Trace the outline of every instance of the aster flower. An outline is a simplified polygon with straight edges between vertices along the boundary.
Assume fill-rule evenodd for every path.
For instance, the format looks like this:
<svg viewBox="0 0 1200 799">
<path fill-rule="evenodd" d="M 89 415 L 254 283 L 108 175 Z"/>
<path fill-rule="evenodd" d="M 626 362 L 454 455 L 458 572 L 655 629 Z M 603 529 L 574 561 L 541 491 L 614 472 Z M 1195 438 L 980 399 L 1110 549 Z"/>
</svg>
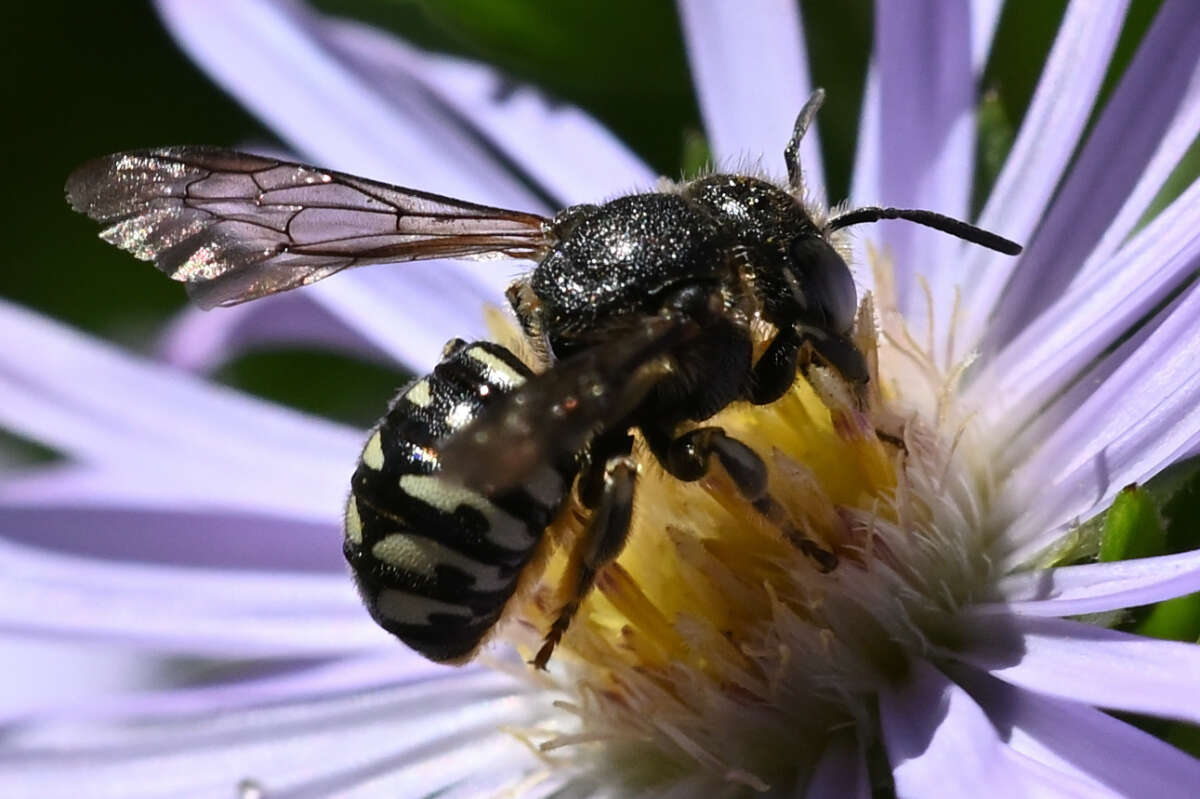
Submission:
<svg viewBox="0 0 1200 799">
<path fill-rule="evenodd" d="M 77 542 L 69 553 L 4 539 L 0 554 L 0 615 L 4 630 L 133 648 L 150 658 L 183 657 L 231 666 L 203 687 L 8 703 L 0 757 L 0 794 L 38 796 L 711 796 L 750 790 L 806 797 L 864 796 L 888 778 L 899 795 L 1177 796 L 1200 782 L 1200 762 L 1100 709 L 1200 723 L 1200 649 L 1072 620 L 1200 591 L 1200 553 L 1061 566 L 1079 547 L 1078 524 L 1105 509 L 1124 485 L 1143 480 L 1200 448 L 1200 294 L 1190 280 L 1200 265 L 1200 182 L 1144 223 L 1145 210 L 1200 129 L 1200 18 L 1187 0 L 1166 0 L 1123 77 L 1084 136 L 1126 4 L 1071 3 L 1009 157 L 978 221 L 1029 246 L 1012 261 L 912 226 L 882 225 L 854 241 L 863 298 L 857 341 L 874 368 L 872 412 L 862 416 L 820 372 L 768 409 L 727 408 L 718 421 L 771 460 L 773 486 L 804 529 L 851 554 L 831 575 L 816 574 L 716 476 L 681 485 L 646 470 L 630 547 L 601 578 L 546 674 L 531 673 L 502 647 L 462 670 L 442 669 L 410 655 L 370 624 L 336 561 L 338 513 L 362 434 L 220 388 L 168 365 L 138 359 L 10 304 L 0 305 L 1 338 L 24 343 L 0 353 L 0 421 L 66 454 L 64 463 L 7 475 L 0 510 L 25 542 L 78 532 L 82 515 L 94 553 Z M 161 1 L 163 17 L 186 50 L 310 162 L 497 205 L 550 211 L 491 155 L 499 151 L 563 206 L 653 184 L 654 176 L 592 120 L 522 87 L 499 98 L 486 67 L 420 52 L 379 32 L 279 3 Z M 967 217 L 976 84 L 999 12 L 993 3 L 919 13 L 880 3 L 852 195 L 856 203 L 886 202 Z M 450 263 L 349 273 L 305 291 L 222 313 L 183 315 L 169 338 L 168 359 L 199 369 L 230 350 L 294 333 L 427 369 L 449 336 L 483 336 L 482 303 L 499 301 L 504 274 Z M 706 127 L 718 159 L 778 152 L 809 89 L 799 19 L 789 2 L 742 7 L 684 2 L 679 6 Z M 562 556 L 551 554 L 544 579 L 514 610 L 513 639 L 544 628 Z M 803 153 L 811 192 L 824 194 L 814 136 Z M 883 447 L 874 431 L 895 431 L 904 447 Z"/>
</svg>

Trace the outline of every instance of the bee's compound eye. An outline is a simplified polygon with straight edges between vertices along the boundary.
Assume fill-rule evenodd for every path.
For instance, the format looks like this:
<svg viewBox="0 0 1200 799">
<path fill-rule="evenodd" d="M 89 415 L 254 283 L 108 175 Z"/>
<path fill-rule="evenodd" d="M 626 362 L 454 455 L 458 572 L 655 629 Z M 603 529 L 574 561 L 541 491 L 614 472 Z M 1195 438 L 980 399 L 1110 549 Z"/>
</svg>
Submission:
<svg viewBox="0 0 1200 799">
<path fill-rule="evenodd" d="M 822 314 L 828 327 L 842 335 L 852 328 L 857 308 L 856 290 L 851 272 L 843 259 L 831 245 L 820 237 L 807 236 L 797 239 L 791 246 L 791 256 L 807 309 Z"/>
</svg>

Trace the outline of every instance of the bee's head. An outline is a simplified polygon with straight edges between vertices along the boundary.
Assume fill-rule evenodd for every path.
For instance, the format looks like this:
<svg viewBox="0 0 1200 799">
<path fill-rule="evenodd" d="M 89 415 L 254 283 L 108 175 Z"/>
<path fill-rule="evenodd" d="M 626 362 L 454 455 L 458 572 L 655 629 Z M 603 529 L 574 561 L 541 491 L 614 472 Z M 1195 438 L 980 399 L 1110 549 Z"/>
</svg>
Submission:
<svg viewBox="0 0 1200 799">
<path fill-rule="evenodd" d="M 802 323 L 841 335 L 846 333 L 852 324 L 857 305 L 855 286 L 847 263 L 829 243 L 825 233 L 791 192 L 764 180 L 742 175 L 713 175 L 693 181 L 685 188 L 685 196 L 708 212 L 737 243 L 754 275 L 754 283 L 769 321 L 776 324 Z"/>
<path fill-rule="evenodd" d="M 850 334 L 857 310 L 857 294 L 852 274 L 846 262 L 822 234 L 809 234 L 796 237 L 789 246 L 789 267 L 785 272 L 785 279 L 806 321 L 841 335 Z"/>
</svg>

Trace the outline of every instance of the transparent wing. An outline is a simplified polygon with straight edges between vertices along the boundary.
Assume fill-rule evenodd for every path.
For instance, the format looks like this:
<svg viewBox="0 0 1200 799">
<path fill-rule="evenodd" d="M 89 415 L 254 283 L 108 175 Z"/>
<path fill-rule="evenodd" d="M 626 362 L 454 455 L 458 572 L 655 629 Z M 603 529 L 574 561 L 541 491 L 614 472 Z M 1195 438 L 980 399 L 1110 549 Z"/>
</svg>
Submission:
<svg viewBox="0 0 1200 799">
<path fill-rule="evenodd" d="M 65 188 L 71 207 L 106 225 L 100 237 L 141 259 L 151 261 L 171 278 L 185 283 L 194 300 L 203 307 L 234 304 L 315 282 L 343 269 L 359 265 L 449 257 L 503 256 L 536 259 L 548 249 L 546 217 L 484 206 L 303 165 L 218 148 L 185 146 L 112 154 L 84 164 L 71 175 Z"/>
</svg>

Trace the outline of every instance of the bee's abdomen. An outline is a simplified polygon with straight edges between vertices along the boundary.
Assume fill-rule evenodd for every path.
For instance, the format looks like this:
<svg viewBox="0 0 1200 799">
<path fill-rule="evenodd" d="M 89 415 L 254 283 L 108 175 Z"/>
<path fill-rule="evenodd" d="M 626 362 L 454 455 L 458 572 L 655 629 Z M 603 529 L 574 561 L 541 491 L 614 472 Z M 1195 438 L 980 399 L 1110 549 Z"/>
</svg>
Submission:
<svg viewBox="0 0 1200 799">
<path fill-rule="evenodd" d="M 573 475 L 568 468 L 546 465 L 523 485 L 495 496 L 484 495 L 444 478 L 438 461 L 437 443 L 471 422 L 489 402 L 521 385 L 532 373 L 519 359 L 502 346 L 488 342 L 453 343 L 432 373 L 403 388 L 368 440 L 354 475 L 346 513 L 344 550 L 368 610 L 381 626 L 423 655 L 435 661 L 456 661 L 471 656 L 489 629 L 496 624 L 542 534 L 567 495 Z"/>
</svg>

